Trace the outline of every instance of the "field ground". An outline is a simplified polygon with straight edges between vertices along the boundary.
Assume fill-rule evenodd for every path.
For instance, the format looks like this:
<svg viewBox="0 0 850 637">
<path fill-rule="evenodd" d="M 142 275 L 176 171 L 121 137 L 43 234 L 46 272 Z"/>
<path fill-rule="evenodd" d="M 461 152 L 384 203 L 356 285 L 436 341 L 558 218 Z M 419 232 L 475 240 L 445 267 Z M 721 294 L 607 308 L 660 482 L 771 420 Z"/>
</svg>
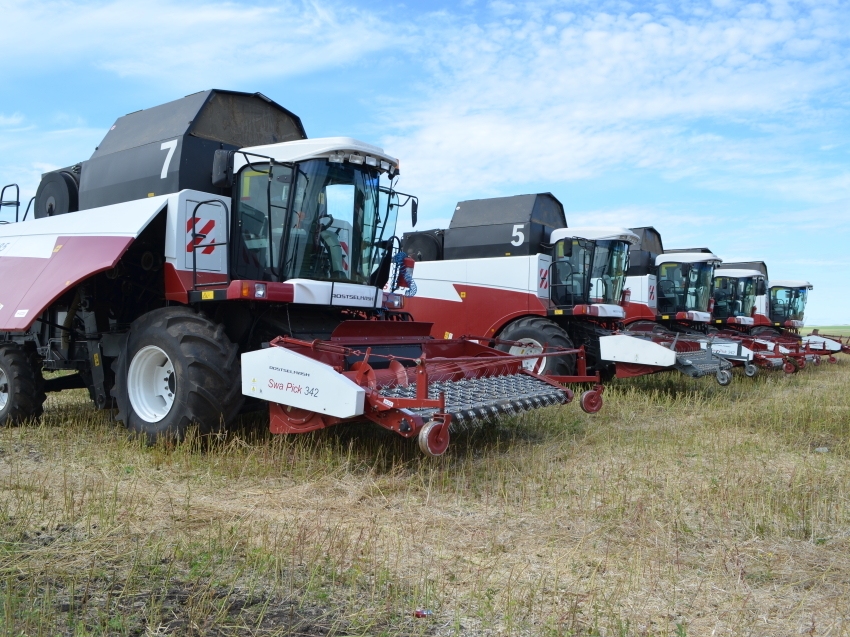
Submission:
<svg viewBox="0 0 850 637">
<path fill-rule="evenodd" d="M 849 635 L 850 619 L 850 358 L 840 363 L 748 379 L 738 374 L 730 387 L 668 375 L 611 382 L 602 413 L 587 416 L 574 404 L 455 434 L 445 458 L 423 458 L 414 444 L 368 426 L 348 426 L 298 437 L 274 437 L 262 432 L 263 418 L 243 421 L 242 429 L 216 439 L 145 448 L 88 403 L 82 390 L 51 397 L 42 423 L 0 430 L 0 635 L 675 635 Z M 433 611 L 427 618 L 413 618 L 416 608 Z"/>
<path fill-rule="evenodd" d="M 815 329 L 819 330 L 819 332 L 825 335 L 846 336 L 850 336 L 850 325 L 841 325 L 839 326 L 811 326 L 801 329 L 801 332 L 805 334 L 809 334 Z"/>
</svg>

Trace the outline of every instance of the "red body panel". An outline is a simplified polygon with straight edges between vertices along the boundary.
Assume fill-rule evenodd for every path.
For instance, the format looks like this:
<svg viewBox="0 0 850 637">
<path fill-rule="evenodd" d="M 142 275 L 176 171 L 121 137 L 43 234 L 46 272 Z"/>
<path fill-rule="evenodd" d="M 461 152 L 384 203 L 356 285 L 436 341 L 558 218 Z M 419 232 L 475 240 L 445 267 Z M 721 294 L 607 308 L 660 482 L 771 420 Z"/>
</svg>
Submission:
<svg viewBox="0 0 850 637">
<path fill-rule="evenodd" d="M 431 334 L 437 338 L 451 338 L 448 334 L 455 336 L 468 335 L 494 336 L 508 323 L 516 318 L 529 315 L 537 315 L 546 316 L 548 301 L 540 298 L 535 294 L 470 285 L 453 284 L 461 298 L 461 302 L 419 297 L 405 298 L 405 310 L 411 313 L 416 321 L 433 323 Z"/>
<path fill-rule="evenodd" d="M 639 320 L 646 320 L 655 321 L 658 317 L 655 311 L 647 305 L 641 303 L 628 301 L 623 304 L 626 314 L 624 321 L 627 324 Z"/>
<path fill-rule="evenodd" d="M 109 236 L 78 236 L 68 237 L 60 236 L 57 240 L 51 258 L 11 257 L 0 258 L 0 279 L 3 283 L 0 300 L 0 331 L 26 331 L 49 305 L 70 287 L 102 271 L 113 268 L 135 238 L 131 237 Z"/>
</svg>

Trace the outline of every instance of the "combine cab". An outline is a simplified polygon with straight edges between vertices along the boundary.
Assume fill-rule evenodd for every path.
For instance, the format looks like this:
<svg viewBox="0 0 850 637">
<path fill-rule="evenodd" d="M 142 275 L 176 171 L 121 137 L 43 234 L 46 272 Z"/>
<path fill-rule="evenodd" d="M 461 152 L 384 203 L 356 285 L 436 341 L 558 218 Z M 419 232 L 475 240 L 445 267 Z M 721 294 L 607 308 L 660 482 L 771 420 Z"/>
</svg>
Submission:
<svg viewBox="0 0 850 637">
<path fill-rule="evenodd" d="M 148 439 L 182 436 L 193 422 L 206 434 L 229 424 L 243 406 L 243 393 L 270 402 L 274 431 L 301 431 L 352 418 L 376 421 L 406 436 L 419 436 L 429 454 L 444 449 L 450 423 L 570 401 L 571 392 L 523 371 L 523 360 L 465 340 L 427 338 L 430 326 L 413 323 L 398 294 L 382 291 L 401 282 L 390 283 L 396 214 L 409 203 L 415 221 L 417 199 L 393 190 L 399 162 L 379 148 L 350 138 L 308 139 L 297 116 L 262 95 L 211 90 L 119 118 L 89 160 L 44 175 L 34 201 L 34 219 L 0 225 L 0 425 L 39 416 L 47 392 L 86 387 L 98 408 L 118 407 L 118 419 Z M 22 220 L 18 198 L 6 200 L 1 203 Z M 72 370 L 74 374 L 43 380 L 42 371 Z M 338 410 L 342 397 L 355 400 L 355 409 Z M 562 347 L 559 353 L 573 356 L 581 353 Z"/>
</svg>

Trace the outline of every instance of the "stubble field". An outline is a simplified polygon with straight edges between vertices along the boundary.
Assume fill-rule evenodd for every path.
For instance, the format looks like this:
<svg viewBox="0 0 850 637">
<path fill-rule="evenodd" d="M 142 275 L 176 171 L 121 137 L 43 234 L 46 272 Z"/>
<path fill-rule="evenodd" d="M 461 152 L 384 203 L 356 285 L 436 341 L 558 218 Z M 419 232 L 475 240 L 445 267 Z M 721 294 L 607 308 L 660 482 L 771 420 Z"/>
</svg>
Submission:
<svg viewBox="0 0 850 637">
<path fill-rule="evenodd" d="M 264 418 L 245 418 L 239 429 L 219 438 L 145 448 L 102 413 L 92 410 L 82 390 L 51 396 L 41 423 L 0 430 L 0 627 L 3 635 L 837 635 L 850 633 L 850 361 L 844 355 L 839 365 L 808 366 L 798 374 L 738 375 L 730 387 L 668 374 L 609 383 L 602 413 L 587 416 L 573 404 L 454 434 L 444 458 L 423 458 L 415 444 L 362 424 L 290 438 L 263 433 Z"/>
</svg>

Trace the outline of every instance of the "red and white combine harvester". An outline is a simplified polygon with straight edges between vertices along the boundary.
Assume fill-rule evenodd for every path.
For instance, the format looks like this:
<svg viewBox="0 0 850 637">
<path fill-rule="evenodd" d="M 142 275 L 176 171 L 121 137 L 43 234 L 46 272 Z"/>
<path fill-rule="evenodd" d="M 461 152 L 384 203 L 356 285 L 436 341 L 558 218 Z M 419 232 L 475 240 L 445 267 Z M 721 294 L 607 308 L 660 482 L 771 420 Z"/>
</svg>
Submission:
<svg viewBox="0 0 850 637">
<path fill-rule="evenodd" d="M 836 362 L 834 354 L 841 351 L 850 351 L 840 339 L 819 335 L 801 336 L 798 331 L 804 325 L 804 313 L 808 292 L 813 287 L 808 281 L 769 281 L 766 263 L 759 261 L 724 264 L 717 270 L 714 283 L 715 309 L 712 323 L 722 337 L 739 339 L 756 352 L 756 364 L 766 368 L 781 368 L 788 373 L 794 373 L 808 362 L 820 364 L 822 356 L 828 356 L 829 362 Z"/>
<path fill-rule="evenodd" d="M 571 391 L 523 367 L 523 359 L 467 340 L 429 338 L 430 325 L 412 322 L 399 308 L 400 296 L 382 291 L 391 275 L 393 237 L 398 209 L 410 202 L 415 225 L 416 199 L 393 190 L 399 162 L 377 147 L 349 138 L 308 139 L 299 118 L 263 95 L 211 90 L 119 118 L 88 161 L 44 175 L 34 200 L 33 218 L 0 225 L 0 425 L 40 416 L 46 392 L 86 387 L 98 408 L 117 406 L 120 421 L 149 439 L 183 436 L 191 424 L 208 434 L 230 424 L 243 405 L 243 393 L 269 402 L 273 432 L 306 431 L 353 419 L 374 421 L 406 437 L 417 437 L 424 452 L 435 456 L 445 450 L 450 423 L 568 402 Z M 44 380 L 41 371 L 71 370 L 77 373 Z M 17 220 L 20 202 L 11 203 Z M 580 354 L 569 347 L 558 353 Z"/>
<path fill-rule="evenodd" d="M 551 347 L 583 347 L 587 354 L 587 369 L 596 374 L 616 370 L 617 376 L 631 376 L 675 369 L 693 377 L 727 370 L 731 365 L 695 341 L 660 328 L 656 330 L 622 331 L 627 314 L 623 301 L 630 246 L 640 243 L 640 237 L 626 228 L 568 228 L 562 205 L 553 195 L 546 193 L 459 202 L 448 229 L 405 233 L 401 250 L 416 260 L 416 296 L 407 300 L 407 307 L 417 319 L 433 323 L 435 336 L 474 335 L 517 342 L 523 345 L 495 344 L 508 352 L 525 355 L 548 352 Z M 526 365 L 549 377 L 576 379 L 586 374 L 573 356 L 546 357 L 536 361 L 529 359 Z M 598 392 L 585 395 L 588 408 L 601 401 Z M 639 300 L 650 294 L 642 288 L 637 293 Z"/>
<path fill-rule="evenodd" d="M 698 369 L 701 375 L 713 374 L 721 385 L 728 385 L 732 379 L 732 365 L 743 365 L 749 374 L 754 373 L 753 352 L 738 342 L 709 335 L 706 330 L 711 320 L 712 300 L 711 295 L 713 270 L 722 260 L 706 248 L 664 250 L 660 233 L 653 227 L 632 228 L 641 240 L 630 248 L 630 265 L 626 283 L 630 296 L 626 305 L 626 328 L 630 334 L 651 334 L 675 340 L 679 352 L 690 360 L 692 367 Z"/>
</svg>

